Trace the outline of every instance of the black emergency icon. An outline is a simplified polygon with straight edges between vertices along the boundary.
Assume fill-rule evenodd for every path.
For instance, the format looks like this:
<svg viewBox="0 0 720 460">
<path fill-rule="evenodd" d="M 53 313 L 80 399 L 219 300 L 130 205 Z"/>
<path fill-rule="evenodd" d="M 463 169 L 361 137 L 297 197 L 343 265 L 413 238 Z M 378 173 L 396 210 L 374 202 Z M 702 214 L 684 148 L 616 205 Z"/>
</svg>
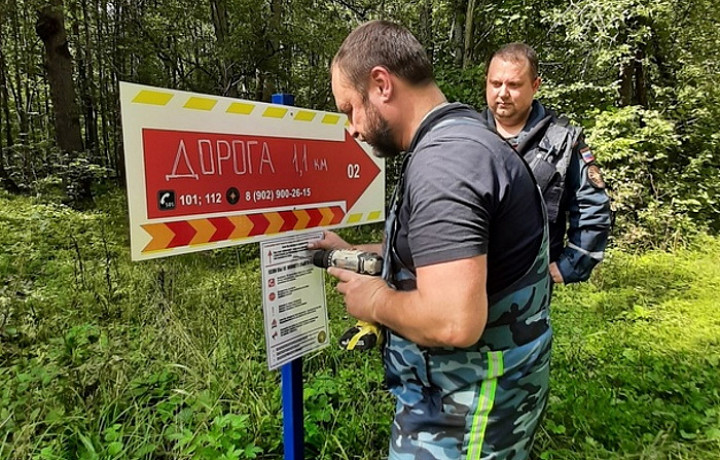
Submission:
<svg viewBox="0 0 720 460">
<path fill-rule="evenodd" d="M 162 190 L 158 192 L 158 209 L 162 211 L 170 210 L 175 209 L 176 203 L 175 192 L 172 190 Z"/>
</svg>

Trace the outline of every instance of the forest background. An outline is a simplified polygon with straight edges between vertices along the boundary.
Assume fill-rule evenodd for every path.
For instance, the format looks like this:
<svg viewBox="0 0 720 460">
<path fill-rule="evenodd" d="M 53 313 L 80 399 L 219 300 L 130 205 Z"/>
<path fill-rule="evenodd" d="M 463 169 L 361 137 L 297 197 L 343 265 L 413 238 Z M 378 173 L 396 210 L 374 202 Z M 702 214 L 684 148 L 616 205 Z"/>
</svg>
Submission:
<svg viewBox="0 0 720 460">
<path fill-rule="evenodd" d="M 333 111 L 328 65 L 344 36 L 361 21 L 382 18 L 402 22 L 420 38 L 434 64 L 437 78 L 448 98 L 483 108 L 485 60 L 496 48 L 511 41 L 524 41 L 539 51 L 543 83 L 538 99 L 582 125 L 603 169 L 613 199 L 614 225 L 608 259 L 585 285 L 558 289 L 553 305 L 556 334 L 552 399 L 534 454 L 540 458 L 720 458 L 720 401 L 718 296 L 720 125 L 720 11 L 712 0 L 576 0 L 440 1 L 344 0 L 51 0 L 0 0 L 0 276 L 0 458 L 281 458 L 278 375 L 266 370 L 259 293 L 257 250 L 255 245 L 134 264 L 129 259 L 125 177 L 117 82 L 122 81 L 267 102 L 276 91 L 294 94 L 297 106 Z M 379 357 L 328 350 L 306 360 L 306 436 L 309 458 L 380 458 L 386 449 L 392 404 L 383 390 Z M 341 301 L 327 285 L 335 335 L 346 326 Z M 379 237 L 377 226 L 346 231 L 349 239 Z"/>
</svg>

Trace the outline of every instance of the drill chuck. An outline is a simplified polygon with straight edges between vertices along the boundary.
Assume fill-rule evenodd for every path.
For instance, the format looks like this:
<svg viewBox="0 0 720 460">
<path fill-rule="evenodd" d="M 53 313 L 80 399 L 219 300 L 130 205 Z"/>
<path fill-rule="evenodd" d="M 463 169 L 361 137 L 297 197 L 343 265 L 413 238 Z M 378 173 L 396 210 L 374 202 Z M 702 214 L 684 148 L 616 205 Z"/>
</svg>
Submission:
<svg viewBox="0 0 720 460">
<path fill-rule="evenodd" d="M 317 250 L 313 255 L 313 264 L 318 267 L 324 268 L 335 267 L 353 271 L 360 274 L 364 274 L 376 276 L 381 274 L 383 263 L 382 257 L 375 253 L 349 249 L 342 249 L 338 250 Z"/>
</svg>

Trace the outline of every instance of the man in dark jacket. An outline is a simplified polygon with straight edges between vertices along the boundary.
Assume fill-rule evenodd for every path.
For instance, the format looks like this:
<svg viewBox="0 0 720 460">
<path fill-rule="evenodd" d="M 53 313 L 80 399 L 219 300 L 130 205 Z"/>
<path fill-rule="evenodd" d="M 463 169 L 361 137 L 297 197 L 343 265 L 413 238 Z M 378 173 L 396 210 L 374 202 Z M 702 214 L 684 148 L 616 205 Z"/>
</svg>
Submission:
<svg viewBox="0 0 720 460">
<path fill-rule="evenodd" d="M 557 116 L 533 98 L 541 82 L 538 72 L 538 58 L 534 50 L 524 43 L 512 43 L 496 51 L 491 58 L 486 72 L 486 98 L 489 108 L 482 113 L 486 125 L 513 146 L 529 164 L 545 198 L 550 226 L 550 272 L 554 282 L 567 284 L 587 280 L 596 264 L 602 260 L 611 224 L 609 199 L 600 170 L 590 149 L 585 142 L 581 129 L 571 126 L 566 118 Z"/>
</svg>

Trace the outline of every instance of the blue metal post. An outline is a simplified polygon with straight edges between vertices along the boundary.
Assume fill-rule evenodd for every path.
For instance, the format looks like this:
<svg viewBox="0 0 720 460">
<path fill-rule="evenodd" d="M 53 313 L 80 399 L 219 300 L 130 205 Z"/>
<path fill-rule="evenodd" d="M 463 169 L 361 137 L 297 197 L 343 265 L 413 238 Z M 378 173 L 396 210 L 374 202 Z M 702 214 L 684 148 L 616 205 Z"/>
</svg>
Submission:
<svg viewBox="0 0 720 460">
<path fill-rule="evenodd" d="M 302 358 L 298 358 L 281 367 L 281 380 L 283 415 L 284 460 L 304 460 L 304 434 L 302 364 Z M 272 95 L 271 102 L 275 104 L 294 106 L 294 95 L 278 93 Z"/>
<path fill-rule="evenodd" d="M 294 106 L 294 95 L 290 94 L 281 93 L 277 93 L 272 95 L 271 103 L 275 104 L 286 105 L 290 106 Z"/>
<path fill-rule="evenodd" d="M 284 457 L 285 460 L 303 460 L 304 454 L 303 398 L 302 371 L 302 358 L 298 358 L 281 367 L 282 384 L 283 423 Z"/>
</svg>

